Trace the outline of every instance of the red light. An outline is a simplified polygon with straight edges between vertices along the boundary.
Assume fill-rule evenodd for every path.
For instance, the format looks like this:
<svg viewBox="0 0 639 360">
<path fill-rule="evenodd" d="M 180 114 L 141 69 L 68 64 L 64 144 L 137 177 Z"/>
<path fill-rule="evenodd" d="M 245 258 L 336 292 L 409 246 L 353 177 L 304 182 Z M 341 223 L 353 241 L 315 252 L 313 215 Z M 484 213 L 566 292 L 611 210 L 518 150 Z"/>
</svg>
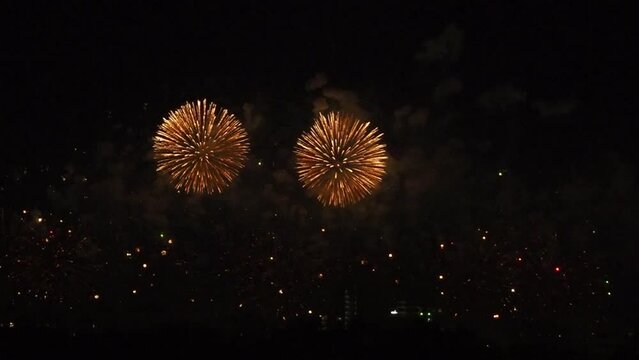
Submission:
<svg viewBox="0 0 639 360">
<path fill-rule="evenodd" d="M 555 272 L 560 272 L 560 267 L 555 267 Z"/>
</svg>

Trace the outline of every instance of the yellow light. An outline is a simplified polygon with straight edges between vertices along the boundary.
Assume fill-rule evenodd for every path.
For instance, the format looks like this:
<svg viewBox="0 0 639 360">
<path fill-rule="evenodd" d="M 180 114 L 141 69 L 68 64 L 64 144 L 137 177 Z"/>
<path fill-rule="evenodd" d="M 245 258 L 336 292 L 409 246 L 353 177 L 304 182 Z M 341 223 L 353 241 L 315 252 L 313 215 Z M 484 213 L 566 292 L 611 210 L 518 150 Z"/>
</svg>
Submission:
<svg viewBox="0 0 639 360">
<path fill-rule="evenodd" d="M 296 165 L 298 175 L 303 186 L 316 196 L 323 205 L 344 207 L 359 201 L 371 194 L 378 188 L 385 173 L 386 161 L 388 157 L 382 139 L 382 135 L 377 128 L 369 127 L 370 123 L 362 121 L 353 115 L 337 112 L 330 112 L 326 114 L 318 114 L 311 128 L 300 136 L 295 147 Z"/>
<path fill-rule="evenodd" d="M 273 261 L 275 259 L 273 258 L 275 257 L 271 256 L 270 255 L 269 260 Z"/>
<path fill-rule="evenodd" d="M 322 227 L 321 232 L 325 232 L 325 228 L 323 228 Z"/>
<path fill-rule="evenodd" d="M 98 294 L 94 294 L 93 297 L 96 301 L 97 300 L 100 298 L 100 295 Z"/>
<path fill-rule="evenodd" d="M 493 319 L 499 319 L 500 317 L 500 315 L 498 314 L 493 314 Z"/>
<path fill-rule="evenodd" d="M 443 280 L 444 276 L 443 275 L 439 275 L 438 278 L 441 280 Z"/>
<path fill-rule="evenodd" d="M 42 217 L 38 217 L 37 220 L 38 223 L 40 223 L 44 220 L 43 219 Z"/>
<path fill-rule="evenodd" d="M 308 314 L 312 314 L 313 313 L 312 310 L 308 310 Z"/>
<path fill-rule="evenodd" d="M 167 175 L 170 181 L 178 191 L 183 190 L 187 193 L 209 194 L 222 192 L 238 174 L 244 166 L 249 149 L 248 134 L 238 119 L 226 110 L 204 100 L 185 104 L 175 111 L 171 111 L 160 126 L 153 140 L 154 157 L 157 163 L 157 171 Z"/>
<path fill-rule="evenodd" d="M 147 264 L 145 263 L 143 263 L 142 266 L 143 268 L 147 268 Z"/>
<path fill-rule="evenodd" d="M 125 253 L 126 257 L 131 257 L 132 255 L 132 253 L 128 252 Z"/>
<path fill-rule="evenodd" d="M 167 251 L 165 250 L 161 250 L 161 254 L 162 256 L 166 256 L 167 255 Z"/>
<path fill-rule="evenodd" d="M 388 253 L 388 258 L 393 258 L 393 254 L 392 253 Z"/>
<path fill-rule="evenodd" d="M 173 240 L 171 239 L 169 239 L 168 242 L 168 244 L 173 244 Z"/>
<path fill-rule="evenodd" d="M 132 294 L 136 294 L 137 292 L 138 291 L 134 289 L 133 291 L 132 289 Z"/>
</svg>

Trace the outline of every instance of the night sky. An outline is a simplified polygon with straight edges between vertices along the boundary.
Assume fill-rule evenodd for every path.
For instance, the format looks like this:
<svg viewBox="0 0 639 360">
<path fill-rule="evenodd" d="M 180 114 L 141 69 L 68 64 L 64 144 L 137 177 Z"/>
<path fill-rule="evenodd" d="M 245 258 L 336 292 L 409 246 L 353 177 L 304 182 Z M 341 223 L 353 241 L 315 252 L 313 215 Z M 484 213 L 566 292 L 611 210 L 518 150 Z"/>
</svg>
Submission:
<svg viewBox="0 0 639 360">
<path fill-rule="evenodd" d="M 298 340 L 366 338 L 371 330 L 397 338 L 446 339 L 443 343 L 467 343 L 487 356 L 517 357 L 555 349 L 594 358 L 637 356 L 638 222 L 636 126 L 633 96 L 636 92 L 636 63 L 631 58 L 631 11 L 579 3 L 487 1 L 480 8 L 461 1 L 409 2 L 296 2 L 275 4 L 259 1 L 178 5 L 71 1 L 64 4 L 2 4 L 0 14 L 0 333 L 5 339 L 49 335 L 79 346 L 94 338 L 144 333 L 150 344 L 187 328 L 229 339 L 252 337 L 280 341 L 294 330 Z M 210 100 L 234 113 L 246 129 L 251 145 L 245 167 L 222 194 L 203 195 L 179 193 L 155 166 L 152 138 L 169 112 L 190 101 Z M 389 156 L 380 187 L 360 202 L 344 208 L 324 206 L 299 183 L 293 149 L 299 136 L 310 127 L 317 112 L 349 112 L 379 128 Z"/>
</svg>

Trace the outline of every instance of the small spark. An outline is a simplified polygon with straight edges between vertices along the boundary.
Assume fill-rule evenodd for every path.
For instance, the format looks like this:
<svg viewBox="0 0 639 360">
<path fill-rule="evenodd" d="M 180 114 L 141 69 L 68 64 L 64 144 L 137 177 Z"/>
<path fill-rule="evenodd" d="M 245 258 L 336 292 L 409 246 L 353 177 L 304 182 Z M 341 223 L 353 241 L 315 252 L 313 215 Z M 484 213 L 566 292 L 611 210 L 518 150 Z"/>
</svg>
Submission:
<svg viewBox="0 0 639 360">
<path fill-rule="evenodd" d="M 388 253 L 388 258 L 393 258 L 393 254 L 392 253 Z"/>
</svg>

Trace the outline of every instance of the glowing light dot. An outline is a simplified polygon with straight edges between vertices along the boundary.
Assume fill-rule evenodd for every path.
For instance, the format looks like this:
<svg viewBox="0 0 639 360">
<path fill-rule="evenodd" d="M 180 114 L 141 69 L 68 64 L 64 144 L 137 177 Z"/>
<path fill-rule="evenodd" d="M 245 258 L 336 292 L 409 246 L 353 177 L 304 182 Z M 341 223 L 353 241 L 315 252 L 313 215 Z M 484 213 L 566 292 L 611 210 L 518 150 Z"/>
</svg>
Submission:
<svg viewBox="0 0 639 360">
<path fill-rule="evenodd" d="M 27 210 L 23 210 L 22 213 L 25 214 L 27 213 Z"/>
<path fill-rule="evenodd" d="M 442 249 L 443 250 L 445 246 L 445 244 L 441 243 L 440 245 L 440 249 Z"/>
<path fill-rule="evenodd" d="M 393 254 L 392 253 L 388 253 L 388 258 L 393 258 Z"/>
<path fill-rule="evenodd" d="M 607 292 L 607 295 L 610 296 L 611 296 L 611 292 Z"/>
<path fill-rule="evenodd" d="M 273 258 L 275 257 L 271 256 L 270 255 L 269 260 L 273 261 L 275 259 Z"/>
<path fill-rule="evenodd" d="M 100 295 L 98 294 L 94 294 L 93 297 L 96 301 L 97 300 L 100 298 Z"/>
<path fill-rule="evenodd" d="M 321 232 L 325 232 L 326 231 L 325 228 L 321 228 Z"/>
<path fill-rule="evenodd" d="M 136 294 L 137 292 L 138 291 L 134 289 L 133 291 L 132 289 L 132 294 Z"/>
<path fill-rule="evenodd" d="M 511 293 L 515 293 L 516 292 L 515 288 L 512 288 L 510 289 Z"/>
<path fill-rule="evenodd" d="M 486 240 L 486 236 L 482 236 L 482 240 Z"/>
<path fill-rule="evenodd" d="M 168 242 L 168 244 L 173 244 L 173 240 L 171 239 L 169 239 Z"/>
<path fill-rule="evenodd" d="M 560 267 L 556 266 L 558 267 L 555 267 L 554 271 L 555 269 L 555 272 L 560 272 L 561 271 Z"/>
<path fill-rule="evenodd" d="M 493 319 L 499 319 L 500 317 L 500 315 L 498 314 L 493 314 Z"/>
<path fill-rule="evenodd" d="M 498 172 L 498 176 L 503 176 L 503 173 L 502 172 Z"/>
<path fill-rule="evenodd" d="M 279 289 L 278 292 L 279 294 L 283 294 L 284 293 L 283 289 Z"/>
<path fill-rule="evenodd" d="M 237 306 L 240 308 L 244 307 L 243 306 L 243 304 L 241 303 Z"/>
<path fill-rule="evenodd" d="M 162 232 L 160 235 L 161 238 L 164 238 L 164 234 Z"/>
<path fill-rule="evenodd" d="M 438 277 L 440 280 L 443 280 L 444 276 L 440 274 Z"/>
<path fill-rule="evenodd" d="M 313 313 L 312 310 L 308 310 L 308 314 L 312 314 Z"/>
<path fill-rule="evenodd" d="M 262 162 L 260 161 L 258 161 L 258 166 L 261 166 L 262 164 Z"/>
<path fill-rule="evenodd" d="M 132 253 L 128 252 L 125 253 L 126 257 L 131 257 L 132 255 Z"/>
<path fill-rule="evenodd" d="M 38 224 L 39 222 L 40 224 L 43 220 L 43 218 L 39 217 L 37 219 Z"/>
<path fill-rule="evenodd" d="M 9 322 L 9 328 L 13 328 L 15 325 L 13 322 Z"/>
<path fill-rule="evenodd" d="M 136 253 L 140 253 L 141 252 L 141 248 L 140 247 L 136 247 L 135 250 Z"/>
<path fill-rule="evenodd" d="M 160 252 L 162 256 L 166 256 L 167 255 L 167 251 L 165 250 L 161 250 L 161 252 Z"/>
<path fill-rule="evenodd" d="M 391 310 L 390 313 L 392 315 L 397 315 L 398 313 L 398 311 L 396 310 Z"/>
<path fill-rule="evenodd" d="M 443 296 L 444 295 L 444 291 L 441 291 L 440 294 L 441 295 Z"/>
<path fill-rule="evenodd" d="M 609 281 L 607 280 L 605 280 L 605 284 L 609 284 Z"/>
<path fill-rule="evenodd" d="M 522 259 L 523 258 L 519 257 L 518 256 L 517 261 L 522 261 Z"/>
<path fill-rule="evenodd" d="M 423 316 L 425 314 L 423 312 L 419 312 L 419 316 Z"/>
<path fill-rule="evenodd" d="M 319 273 L 318 277 L 320 278 L 320 279 L 324 277 L 323 273 Z"/>
<path fill-rule="evenodd" d="M 142 265 L 143 268 L 147 268 L 147 264 L 145 263 L 143 264 Z"/>
</svg>

